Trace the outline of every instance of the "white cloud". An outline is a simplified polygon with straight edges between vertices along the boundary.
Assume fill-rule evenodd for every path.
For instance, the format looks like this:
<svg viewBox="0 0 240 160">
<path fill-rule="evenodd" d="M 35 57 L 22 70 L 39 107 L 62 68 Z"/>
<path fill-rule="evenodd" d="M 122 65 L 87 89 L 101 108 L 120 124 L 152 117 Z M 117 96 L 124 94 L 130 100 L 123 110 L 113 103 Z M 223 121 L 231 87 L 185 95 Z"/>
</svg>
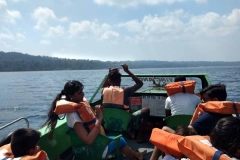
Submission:
<svg viewBox="0 0 240 160">
<path fill-rule="evenodd" d="M 207 0 L 195 0 L 196 3 L 207 3 L 209 1 Z"/>
<path fill-rule="evenodd" d="M 13 34 L 1 33 L 0 34 L 0 41 L 13 40 L 14 40 L 14 35 Z"/>
<path fill-rule="evenodd" d="M 58 21 L 63 22 L 68 22 L 68 18 L 67 17 L 63 17 L 58 19 L 60 20 Z"/>
<path fill-rule="evenodd" d="M 6 8 L 8 8 L 7 3 L 5 0 L 0 0 L 0 21 L 10 23 L 14 23 L 12 24 L 16 23 L 16 19 L 20 19 L 21 18 L 21 14 L 20 12 L 15 10 L 10 10 Z"/>
<path fill-rule="evenodd" d="M 41 39 L 40 44 L 45 45 L 51 45 L 52 43 L 52 41 L 48 40 L 42 40 Z"/>
<path fill-rule="evenodd" d="M 3 31 L 5 31 L 1 33 L 0 31 L 0 45 L 1 43 L 4 47 L 8 48 L 12 47 L 11 43 L 14 42 L 15 38 L 14 34 L 10 31 L 7 29 L 3 28 Z"/>
<path fill-rule="evenodd" d="M 23 34 L 19 33 L 17 33 L 16 36 L 18 42 L 23 42 L 26 38 Z"/>
<path fill-rule="evenodd" d="M 112 38 L 116 37 L 115 38 L 119 36 L 119 33 L 112 31 L 112 27 L 108 24 L 105 23 L 101 24 L 100 24 L 96 21 L 90 22 L 92 21 L 88 21 L 84 20 L 86 21 L 76 22 L 71 22 L 69 26 L 69 32 L 71 37 L 80 36 L 78 37 L 84 38 L 88 38 L 92 36 L 102 39 L 107 39 Z"/>
<path fill-rule="evenodd" d="M 64 34 L 64 27 L 60 26 L 56 26 L 58 27 L 49 27 L 45 34 L 43 35 L 49 37 L 60 36 Z"/>
<path fill-rule="evenodd" d="M 134 36 L 130 37 L 139 41 L 139 37 L 141 37 L 140 40 L 157 41 L 183 40 L 188 40 L 193 38 L 206 37 L 221 36 L 230 35 L 236 33 L 236 31 L 240 31 L 240 9 L 235 9 L 228 15 L 220 15 L 216 13 L 212 12 L 207 13 L 202 15 L 194 16 L 196 15 L 190 15 L 182 10 L 182 14 L 184 17 L 184 21 L 181 16 L 172 13 L 168 13 L 163 16 L 159 16 L 155 15 L 155 16 L 148 15 L 143 17 L 142 21 L 133 20 L 118 24 L 117 26 L 125 28 L 125 29 Z M 129 40 L 129 36 L 130 35 L 126 35 L 128 38 L 125 38 Z M 185 15 L 188 15 L 187 21 Z"/>
<path fill-rule="evenodd" d="M 115 38 L 119 37 L 119 33 L 112 31 L 108 31 L 104 32 L 101 36 L 101 39 L 108 39 Z"/>
<path fill-rule="evenodd" d="M 62 27 L 61 25 L 55 26 L 57 27 L 49 26 L 49 22 L 56 22 L 56 23 L 60 21 L 61 22 L 67 22 L 68 20 L 68 18 L 67 17 L 57 18 L 57 17 L 54 12 L 54 11 L 48 8 L 44 7 L 38 7 L 37 10 L 36 8 L 32 14 L 32 17 L 37 20 L 37 25 L 35 27 L 36 29 L 44 32 L 44 36 L 48 37 L 59 36 L 63 35 L 65 31 L 64 32 L 64 27 Z"/>
<path fill-rule="evenodd" d="M 163 3 L 167 4 L 171 4 L 179 2 L 183 2 L 187 0 L 94 0 L 94 2 L 100 5 L 118 6 L 125 7 L 131 6 L 146 5 L 155 5 Z"/>
<path fill-rule="evenodd" d="M 39 8 L 35 9 L 32 15 L 33 18 L 37 20 L 37 25 L 35 27 L 36 29 L 41 30 L 45 30 L 48 25 L 48 21 L 51 20 L 56 20 L 57 18 L 55 14 L 52 10 L 48 8 L 38 7 Z"/>
</svg>

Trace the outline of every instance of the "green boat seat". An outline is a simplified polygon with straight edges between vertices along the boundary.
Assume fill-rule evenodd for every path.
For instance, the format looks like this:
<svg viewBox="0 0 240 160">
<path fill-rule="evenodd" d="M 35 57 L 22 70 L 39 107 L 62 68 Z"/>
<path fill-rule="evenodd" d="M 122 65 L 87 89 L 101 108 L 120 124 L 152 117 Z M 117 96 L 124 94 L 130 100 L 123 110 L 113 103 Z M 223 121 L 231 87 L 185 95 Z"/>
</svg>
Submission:
<svg viewBox="0 0 240 160">
<path fill-rule="evenodd" d="M 101 134 L 98 135 L 93 143 L 94 144 L 88 145 L 86 144 L 81 140 L 73 129 L 71 129 L 67 131 L 67 133 L 69 136 L 71 140 L 71 143 L 74 155 L 75 155 L 75 159 L 80 160 L 98 160 L 105 159 L 106 157 L 102 157 L 102 155 L 105 149 L 110 142 L 115 141 L 116 143 L 114 151 L 108 157 L 111 157 L 111 159 L 119 159 L 120 155 L 119 154 L 119 142 L 121 135 L 114 137 L 114 139 L 111 139 Z"/>
<path fill-rule="evenodd" d="M 50 160 L 53 160 L 58 159 L 61 154 L 69 148 L 71 147 L 71 142 L 69 137 L 66 133 L 66 132 L 68 129 L 68 127 L 66 123 L 66 118 L 62 120 L 58 120 L 58 121 L 53 134 L 53 138 L 51 141 L 48 136 L 49 130 L 46 126 L 38 130 L 39 131 L 41 132 L 41 136 L 39 141 L 38 144 L 42 150 L 43 150 L 47 153 Z"/>
<path fill-rule="evenodd" d="M 165 125 L 169 127 L 174 130 L 179 126 L 186 125 L 188 126 L 192 118 L 192 115 L 173 115 L 175 116 L 171 116 L 164 119 Z"/>
<path fill-rule="evenodd" d="M 104 125 L 105 129 L 107 129 L 109 131 L 110 135 L 116 135 L 120 134 L 124 131 L 127 131 L 127 128 L 129 123 L 132 118 L 132 114 L 124 110 L 113 108 L 105 108 L 103 118 L 105 123 Z"/>
</svg>

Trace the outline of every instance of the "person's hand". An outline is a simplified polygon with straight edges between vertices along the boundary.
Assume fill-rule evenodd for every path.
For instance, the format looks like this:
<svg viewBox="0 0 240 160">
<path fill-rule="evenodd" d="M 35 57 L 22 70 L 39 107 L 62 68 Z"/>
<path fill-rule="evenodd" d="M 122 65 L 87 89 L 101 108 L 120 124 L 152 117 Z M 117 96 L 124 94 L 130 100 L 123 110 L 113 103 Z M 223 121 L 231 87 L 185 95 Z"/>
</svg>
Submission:
<svg viewBox="0 0 240 160">
<path fill-rule="evenodd" d="M 97 119 L 102 119 L 103 117 L 103 110 L 101 106 L 102 105 L 98 105 L 96 106 L 95 107 L 95 111 Z"/>
<path fill-rule="evenodd" d="M 122 66 L 124 71 L 126 72 L 130 70 L 128 70 L 128 65 L 126 64 L 121 64 L 121 66 Z"/>
</svg>

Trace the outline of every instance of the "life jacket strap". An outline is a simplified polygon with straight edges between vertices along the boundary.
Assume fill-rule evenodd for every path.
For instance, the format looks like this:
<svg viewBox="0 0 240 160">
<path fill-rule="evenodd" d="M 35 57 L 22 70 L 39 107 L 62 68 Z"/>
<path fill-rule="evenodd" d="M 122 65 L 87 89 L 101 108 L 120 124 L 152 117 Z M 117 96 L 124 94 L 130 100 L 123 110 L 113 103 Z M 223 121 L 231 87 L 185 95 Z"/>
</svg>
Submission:
<svg viewBox="0 0 240 160">
<path fill-rule="evenodd" d="M 88 127 L 90 125 L 95 123 L 97 119 L 98 118 L 94 118 L 94 119 L 88 122 L 84 122 L 84 127 Z"/>
<path fill-rule="evenodd" d="M 186 93 L 184 83 L 185 82 L 181 81 L 182 88 L 182 92 L 185 93 Z"/>
<path fill-rule="evenodd" d="M 235 111 L 237 118 L 239 118 L 239 114 L 235 103 L 233 101 L 233 107 Z"/>
<path fill-rule="evenodd" d="M 218 151 L 215 152 L 212 160 L 219 160 L 219 159 L 221 155 L 222 153 L 223 155 L 223 152 L 218 150 Z"/>
</svg>

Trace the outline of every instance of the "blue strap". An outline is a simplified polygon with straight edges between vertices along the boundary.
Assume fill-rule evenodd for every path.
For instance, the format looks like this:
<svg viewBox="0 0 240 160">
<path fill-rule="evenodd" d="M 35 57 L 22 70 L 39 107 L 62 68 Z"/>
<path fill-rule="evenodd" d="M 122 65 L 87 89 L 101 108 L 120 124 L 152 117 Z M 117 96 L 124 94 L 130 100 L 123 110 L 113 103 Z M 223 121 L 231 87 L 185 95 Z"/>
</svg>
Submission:
<svg viewBox="0 0 240 160">
<path fill-rule="evenodd" d="M 233 107 L 235 111 L 237 118 L 239 118 L 239 114 L 235 103 L 233 101 Z"/>
<path fill-rule="evenodd" d="M 223 155 L 223 152 L 218 150 L 218 151 L 215 152 L 212 160 L 219 160 L 219 159 L 221 155 L 222 153 Z"/>
<path fill-rule="evenodd" d="M 84 127 L 88 127 L 90 125 L 95 123 L 97 118 L 94 118 L 94 119 L 88 122 L 84 122 Z"/>
<path fill-rule="evenodd" d="M 181 92 L 185 93 L 185 87 L 183 81 L 181 81 L 181 83 L 183 91 Z"/>
</svg>

